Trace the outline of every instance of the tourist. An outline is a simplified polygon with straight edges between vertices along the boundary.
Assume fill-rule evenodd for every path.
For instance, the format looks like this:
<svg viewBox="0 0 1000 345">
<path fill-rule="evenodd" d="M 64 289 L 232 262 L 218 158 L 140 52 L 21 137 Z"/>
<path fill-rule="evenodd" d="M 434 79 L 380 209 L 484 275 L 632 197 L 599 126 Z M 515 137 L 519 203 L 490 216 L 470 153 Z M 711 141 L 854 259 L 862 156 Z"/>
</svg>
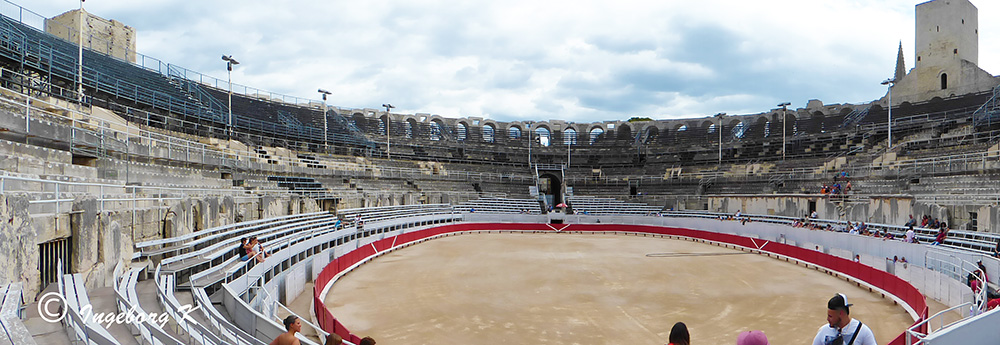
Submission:
<svg viewBox="0 0 1000 345">
<path fill-rule="evenodd" d="M 335 333 L 330 333 L 326 338 L 324 345 L 339 345 L 343 344 L 343 340 L 341 336 L 340 336 Z"/>
<path fill-rule="evenodd" d="M 911 227 L 915 225 L 916 225 L 916 220 L 913 216 L 912 214 L 910 215 L 909 216 L 909 220 L 903 225 L 906 226 Z"/>
<path fill-rule="evenodd" d="M 287 332 L 276 337 L 269 345 L 297 345 L 301 343 L 295 336 L 296 333 L 301 331 L 301 323 L 298 317 L 294 315 L 290 315 L 283 320 L 284 325 L 286 328 Z"/>
<path fill-rule="evenodd" d="M 767 338 L 763 331 L 755 330 L 753 331 L 747 331 L 743 332 L 738 335 L 736 345 L 770 345 Z"/>
<path fill-rule="evenodd" d="M 935 241 L 930 245 L 942 245 L 947 237 L 947 234 L 950 229 L 946 227 L 942 227 L 939 231 L 935 238 Z"/>
<path fill-rule="evenodd" d="M 909 243 L 914 243 L 915 235 L 912 224 L 905 233 L 904 242 Z"/>
<path fill-rule="evenodd" d="M 260 254 L 258 257 L 258 261 L 261 262 L 266 258 L 270 257 L 271 255 L 264 249 L 262 244 L 255 235 L 251 237 L 251 241 L 253 244 L 254 250 L 255 252 Z"/>
<path fill-rule="evenodd" d="M 240 260 L 245 262 L 249 260 L 250 256 L 248 254 L 247 247 L 247 243 L 248 241 L 246 237 L 242 237 L 244 238 L 241 238 L 241 244 L 237 249 L 237 255 L 240 255 Z"/>
<path fill-rule="evenodd" d="M 875 338 L 871 329 L 860 321 L 850 317 L 849 310 L 852 304 L 847 303 L 847 297 L 843 294 L 837 294 L 828 301 L 827 323 L 820 327 L 813 342 L 813 345 L 877 345 Z"/>
<path fill-rule="evenodd" d="M 374 345 L 377 343 L 376 342 L 373 338 L 369 337 L 366 337 L 362 338 L 358 345 Z"/>
<path fill-rule="evenodd" d="M 997 244 L 995 249 L 994 247 L 994 256 L 998 258 L 1000 258 L 1000 239 L 998 239 Z"/>
<path fill-rule="evenodd" d="M 810 218 L 814 219 L 818 218 L 818 212 L 814 210 L 814 211 L 811 212 L 810 217 Z"/>
<path fill-rule="evenodd" d="M 241 258 L 242 261 L 248 261 L 252 258 L 257 257 L 256 252 L 254 249 L 252 238 L 247 240 L 245 237 L 243 242 L 242 247 L 245 253 Z"/>
<path fill-rule="evenodd" d="M 670 332 L 669 337 L 669 345 L 690 345 L 690 336 L 688 330 L 686 326 L 683 322 L 676 322 L 673 326 Z"/>
</svg>

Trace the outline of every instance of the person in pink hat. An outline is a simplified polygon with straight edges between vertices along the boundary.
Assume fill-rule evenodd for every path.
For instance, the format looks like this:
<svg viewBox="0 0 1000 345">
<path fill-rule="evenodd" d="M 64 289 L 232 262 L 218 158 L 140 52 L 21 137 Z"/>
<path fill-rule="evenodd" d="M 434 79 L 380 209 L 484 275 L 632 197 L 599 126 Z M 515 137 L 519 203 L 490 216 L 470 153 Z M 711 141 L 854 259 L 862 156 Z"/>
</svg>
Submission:
<svg viewBox="0 0 1000 345">
<path fill-rule="evenodd" d="M 754 330 L 752 331 L 747 331 L 743 332 L 738 335 L 736 345 L 769 345 L 768 339 L 763 331 Z"/>
</svg>

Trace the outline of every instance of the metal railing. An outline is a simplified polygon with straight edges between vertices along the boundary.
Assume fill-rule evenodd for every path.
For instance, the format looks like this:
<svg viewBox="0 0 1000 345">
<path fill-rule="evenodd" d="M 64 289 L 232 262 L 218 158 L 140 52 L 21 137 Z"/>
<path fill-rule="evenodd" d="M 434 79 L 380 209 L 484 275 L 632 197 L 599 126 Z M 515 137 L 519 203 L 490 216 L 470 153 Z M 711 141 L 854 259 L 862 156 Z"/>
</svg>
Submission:
<svg viewBox="0 0 1000 345">
<path fill-rule="evenodd" d="M 913 325 L 906 330 L 906 345 L 915 345 L 922 344 L 924 338 L 933 333 L 953 324 L 953 323 L 945 324 L 944 316 L 953 311 L 962 311 L 962 308 L 970 306 L 974 303 L 972 302 L 966 302 L 941 311 L 916 324 Z M 938 320 L 939 326 L 938 328 L 932 328 L 933 322 L 934 320 Z M 918 331 L 918 330 L 926 326 L 928 330 L 927 334 Z M 918 341 L 913 342 L 914 338 Z"/>
</svg>

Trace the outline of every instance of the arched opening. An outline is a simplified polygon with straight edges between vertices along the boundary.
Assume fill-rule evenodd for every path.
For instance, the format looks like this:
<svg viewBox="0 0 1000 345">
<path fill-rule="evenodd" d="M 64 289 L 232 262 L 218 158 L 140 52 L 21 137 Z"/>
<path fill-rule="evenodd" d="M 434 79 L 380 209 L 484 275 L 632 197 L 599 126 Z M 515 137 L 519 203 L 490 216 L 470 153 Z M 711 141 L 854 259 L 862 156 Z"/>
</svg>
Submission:
<svg viewBox="0 0 1000 345">
<path fill-rule="evenodd" d="M 942 73 L 940 78 L 941 80 L 941 88 L 942 90 L 947 89 L 948 85 L 948 78 L 947 73 Z"/>
<path fill-rule="evenodd" d="M 576 145 L 577 143 L 577 135 L 578 135 L 576 130 L 572 128 L 567 128 L 564 132 L 564 145 Z"/>
<path fill-rule="evenodd" d="M 601 127 L 596 127 L 592 129 L 591 130 L 589 134 L 590 138 L 589 139 L 589 144 L 592 145 L 596 143 L 598 141 L 603 137 L 604 131 Z"/>
<path fill-rule="evenodd" d="M 651 126 L 647 128 L 645 132 L 646 132 L 645 136 L 644 143 L 648 143 L 655 142 L 659 136 L 659 130 L 656 126 Z"/>
<path fill-rule="evenodd" d="M 416 122 L 416 121 L 412 119 L 408 119 L 405 123 L 404 130 L 404 134 L 406 138 L 411 139 L 414 137 L 415 128 L 417 127 Z"/>
<path fill-rule="evenodd" d="M 495 141 L 495 127 L 491 124 L 486 124 L 483 128 L 483 141 L 489 143 L 494 143 Z"/>
<path fill-rule="evenodd" d="M 464 141 L 467 137 L 468 133 L 467 130 L 467 126 L 462 122 L 458 122 L 456 125 L 456 131 L 455 136 L 457 141 Z"/>
<path fill-rule="evenodd" d="M 434 141 L 438 141 L 442 140 L 443 128 L 443 124 L 438 120 L 433 120 L 430 124 L 430 131 L 429 136 L 430 140 Z"/>
<path fill-rule="evenodd" d="M 742 139 L 746 133 L 747 129 L 747 127 L 744 123 L 743 121 L 739 121 L 732 125 L 731 124 L 732 132 L 732 136 L 737 139 Z"/>
<path fill-rule="evenodd" d="M 354 113 L 351 119 L 355 127 L 356 127 L 363 132 L 367 132 L 368 130 L 367 122 L 365 116 L 361 113 Z"/>
<path fill-rule="evenodd" d="M 633 138 L 632 133 L 630 126 L 626 124 L 622 124 L 617 130 L 617 140 L 630 140 Z"/>
<path fill-rule="evenodd" d="M 535 138 L 536 142 L 542 146 L 546 147 L 550 145 L 550 137 L 551 133 L 549 129 L 545 127 L 537 127 L 535 130 Z"/>
<path fill-rule="evenodd" d="M 562 184 L 558 176 L 550 172 L 544 172 L 539 177 L 539 184 L 538 182 L 539 194 L 544 198 L 546 205 L 555 207 L 554 206 L 563 202 L 562 193 Z"/>
<path fill-rule="evenodd" d="M 770 122 L 766 116 L 761 116 L 756 119 L 754 123 L 749 129 L 749 134 L 751 138 L 767 138 L 770 134 Z"/>
<path fill-rule="evenodd" d="M 508 130 L 508 138 L 512 140 L 517 140 L 521 138 L 521 130 L 519 127 L 515 126 L 511 126 Z"/>
</svg>

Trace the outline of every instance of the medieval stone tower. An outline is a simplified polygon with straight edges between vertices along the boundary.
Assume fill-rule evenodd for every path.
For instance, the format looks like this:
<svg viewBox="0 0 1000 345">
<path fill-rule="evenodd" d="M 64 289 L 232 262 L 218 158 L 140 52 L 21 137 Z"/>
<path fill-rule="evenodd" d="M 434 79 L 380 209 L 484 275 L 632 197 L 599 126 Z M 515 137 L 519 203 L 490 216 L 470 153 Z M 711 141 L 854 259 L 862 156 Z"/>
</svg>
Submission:
<svg viewBox="0 0 1000 345">
<path fill-rule="evenodd" d="M 915 28 L 915 67 L 900 78 L 898 71 L 902 65 L 902 54 L 897 59 L 897 82 L 893 92 L 893 103 L 926 101 L 936 97 L 945 98 L 990 90 L 998 84 L 997 80 L 989 73 L 978 67 L 979 40 L 978 23 L 978 9 L 968 0 L 935 0 L 916 5 Z"/>
</svg>

